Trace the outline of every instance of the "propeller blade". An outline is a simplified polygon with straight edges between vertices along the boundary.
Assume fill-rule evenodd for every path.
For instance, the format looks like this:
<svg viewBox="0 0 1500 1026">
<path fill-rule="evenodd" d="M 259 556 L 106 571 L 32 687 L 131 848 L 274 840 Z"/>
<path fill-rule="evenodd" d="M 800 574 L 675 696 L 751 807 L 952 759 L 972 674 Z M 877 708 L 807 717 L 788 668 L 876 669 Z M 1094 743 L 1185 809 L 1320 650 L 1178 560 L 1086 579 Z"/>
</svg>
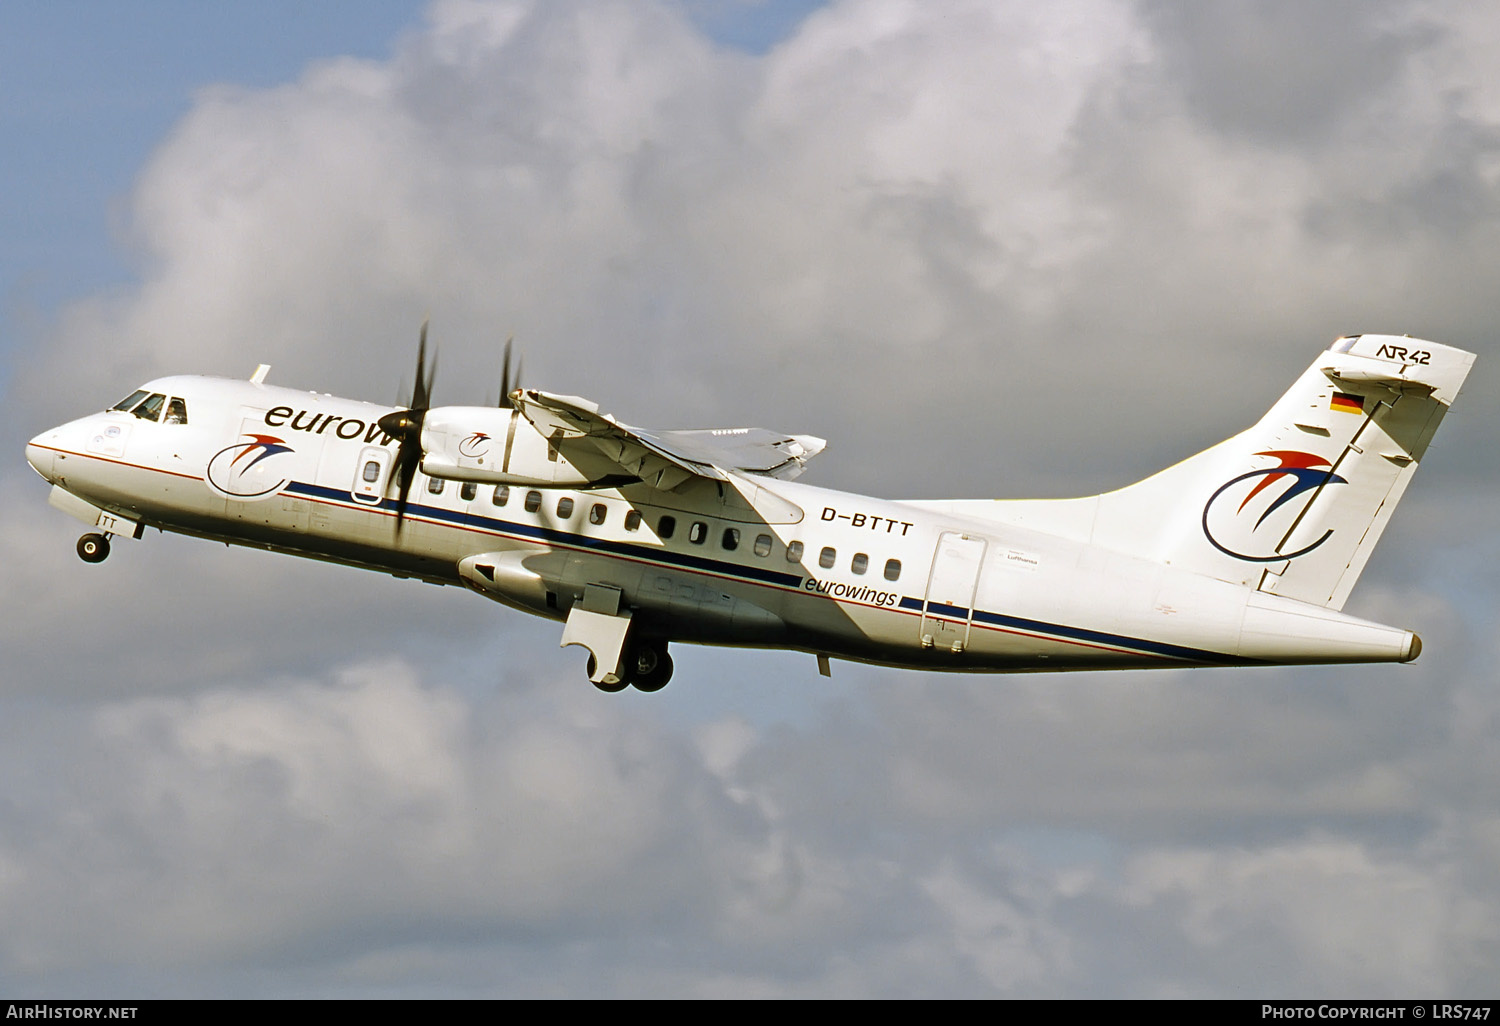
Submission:
<svg viewBox="0 0 1500 1026">
<path fill-rule="evenodd" d="M 398 458 L 397 476 L 398 486 L 395 529 L 398 537 L 402 530 L 411 487 L 421 456 L 419 447 L 409 447 L 403 442 Z"/>
<path fill-rule="evenodd" d="M 513 389 L 519 385 L 519 364 L 517 364 L 513 384 L 512 365 L 512 349 L 514 335 L 507 339 L 504 350 L 500 396 L 497 404 L 499 408 L 506 409 L 514 408 L 510 397 Z"/>
<path fill-rule="evenodd" d="M 395 529 L 398 537 L 402 531 L 411 487 L 422 458 L 421 434 L 426 412 L 429 408 L 437 361 L 435 354 L 429 364 L 426 354 L 428 321 L 424 319 L 419 336 L 419 348 L 411 404 L 407 409 L 393 411 L 378 419 L 378 424 L 383 431 L 399 443 L 396 459 L 397 500 Z"/>
<path fill-rule="evenodd" d="M 435 354 L 429 366 L 426 356 L 426 348 L 428 329 L 428 321 L 424 319 L 419 336 L 419 348 L 413 397 L 411 405 L 412 410 L 427 410 L 430 405 L 431 389 L 434 381 L 437 361 Z"/>
</svg>

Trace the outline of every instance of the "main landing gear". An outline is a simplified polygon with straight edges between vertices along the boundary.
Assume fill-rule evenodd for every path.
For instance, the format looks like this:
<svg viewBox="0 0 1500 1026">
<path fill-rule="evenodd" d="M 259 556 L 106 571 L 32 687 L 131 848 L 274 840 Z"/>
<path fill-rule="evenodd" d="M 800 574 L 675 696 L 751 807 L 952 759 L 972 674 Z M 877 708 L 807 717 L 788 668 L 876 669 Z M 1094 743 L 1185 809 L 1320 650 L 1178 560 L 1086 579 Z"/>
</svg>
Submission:
<svg viewBox="0 0 1500 1026">
<path fill-rule="evenodd" d="M 105 560 L 110 552 L 109 535 L 94 533 L 84 534 L 78 541 L 76 547 L 79 558 L 89 563 L 99 563 Z"/>
<path fill-rule="evenodd" d="M 667 650 L 667 642 L 643 638 L 632 643 L 623 662 L 624 678 L 616 683 L 594 682 L 596 687 L 608 693 L 616 693 L 630 686 L 649 694 L 660 690 L 670 681 L 673 670 L 673 662 Z M 594 677 L 596 662 L 591 654 L 588 664 L 589 677 Z"/>
</svg>

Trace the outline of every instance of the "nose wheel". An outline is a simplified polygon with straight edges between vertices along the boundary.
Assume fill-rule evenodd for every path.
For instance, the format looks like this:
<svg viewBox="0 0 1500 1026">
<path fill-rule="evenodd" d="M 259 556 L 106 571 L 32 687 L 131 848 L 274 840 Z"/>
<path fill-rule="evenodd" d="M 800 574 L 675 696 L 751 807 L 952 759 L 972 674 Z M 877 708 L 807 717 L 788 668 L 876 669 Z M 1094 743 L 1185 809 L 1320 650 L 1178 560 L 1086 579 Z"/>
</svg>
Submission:
<svg viewBox="0 0 1500 1026">
<path fill-rule="evenodd" d="M 84 534 L 78 541 L 76 547 L 79 558 L 89 563 L 99 563 L 105 560 L 110 552 L 110 543 L 107 535 L 95 533 Z"/>
</svg>

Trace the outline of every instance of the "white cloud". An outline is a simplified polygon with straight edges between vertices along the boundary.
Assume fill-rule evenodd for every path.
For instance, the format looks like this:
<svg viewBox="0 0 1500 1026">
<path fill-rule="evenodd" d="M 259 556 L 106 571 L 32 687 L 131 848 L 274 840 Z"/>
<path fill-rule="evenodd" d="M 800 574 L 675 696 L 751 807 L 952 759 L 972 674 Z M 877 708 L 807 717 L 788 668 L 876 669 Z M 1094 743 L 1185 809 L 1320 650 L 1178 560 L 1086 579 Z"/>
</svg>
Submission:
<svg viewBox="0 0 1500 1026">
<path fill-rule="evenodd" d="M 470 931 L 499 936 L 534 925 L 572 923 L 609 933 L 640 913 L 701 917 L 725 898 L 748 902 L 780 873 L 775 849 L 765 849 L 764 822 L 749 807 L 726 797 L 679 742 L 573 688 L 535 689 L 475 707 L 449 689 L 424 687 L 408 665 L 388 663 L 339 670 L 334 679 L 290 682 L 259 690 L 210 691 L 195 697 L 128 700 L 105 705 L 74 729 L 10 739 L 33 756 L 56 744 L 75 762 L 56 791 L 62 805 L 20 815 L 3 846 L 4 961 L 13 970 L 46 971 L 95 961 L 162 967 L 271 956 L 284 943 L 311 944 L 330 959 L 384 948 L 360 936 L 360 924 L 390 922 L 400 936 L 441 943 Z"/>
<path fill-rule="evenodd" d="M 1464 889 L 1446 860 L 1418 863 L 1377 853 L 1348 840 L 1316 837 L 1250 851 L 1158 851 L 1139 857 L 1129 866 L 1122 896 L 1129 904 L 1170 906 L 1185 939 L 1212 959 L 1244 958 L 1252 951 L 1259 964 L 1247 968 L 1246 982 L 1260 994 L 1285 997 L 1319 994 L 1395 997 L 1421 992 L 1472 992 L 1483 983 L 1472 973 L 1497 953 L 1492 896 L 1478 900 Z"/>
</svg>

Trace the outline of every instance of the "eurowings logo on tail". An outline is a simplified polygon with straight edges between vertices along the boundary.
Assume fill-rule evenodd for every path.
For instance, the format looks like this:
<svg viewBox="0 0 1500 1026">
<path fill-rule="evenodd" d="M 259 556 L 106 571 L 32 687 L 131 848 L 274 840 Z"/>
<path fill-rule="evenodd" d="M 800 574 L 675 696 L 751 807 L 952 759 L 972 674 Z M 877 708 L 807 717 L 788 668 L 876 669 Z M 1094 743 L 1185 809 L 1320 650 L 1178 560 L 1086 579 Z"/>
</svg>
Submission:
<svg viewBox="0 0 1500 1026">
<path fill-rule="evenodd" d="M 222 449 L 211 458 L 207 466 L 206 479 L 211 488 L 228 497 L 244 499 L 264 498 L 276 494 L 290 479 L 267 468 L 255 469 L 269 458 L 294 451 L 282 438 L 264 434 L 245 434 L 249 441 L 242 441 Z"/>
<path fill-rule="evenodd" d="M 1346 484 L 1347 480 L 1332 472 L 1332 465 L 1326 459 L 1310 453 L 1287 450 L 1269 450 L 1255 455 L 1278 460 L 1278 465 L 1241 474 L 1218 488 L 1204 506 L 1202 521 L 1204 535 L 1217 550 L 1244 561 L 1269 563 L 1297 558 L 1317 548 L 1334 532 L 1330 528 L 1315 540 L 1291 552 L 1278 551 L 1299 525 L 1301 518 L 1325 485 Z M 1310 493 L 1306 503 L 1292 504 L 1294 499 Z M 1290 483 L 1279 491 L 1274 487 L 1288 479 Z"/>
</svg>

